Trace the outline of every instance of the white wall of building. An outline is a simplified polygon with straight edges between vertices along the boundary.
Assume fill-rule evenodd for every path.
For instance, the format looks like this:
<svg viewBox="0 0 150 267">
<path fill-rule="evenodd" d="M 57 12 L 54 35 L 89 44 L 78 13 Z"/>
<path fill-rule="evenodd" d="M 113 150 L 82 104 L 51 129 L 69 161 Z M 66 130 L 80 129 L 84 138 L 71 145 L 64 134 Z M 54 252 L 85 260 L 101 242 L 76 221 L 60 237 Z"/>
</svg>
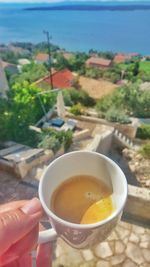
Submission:
<svg viewBox="0 0 150 267">
<path fill-rule="evenodd" d="M 9 89 L 8 83 L 6 77 L 5 73 L 2 66 L 1 59 L 0 61 L 0 97 L 4 97 L 3 98 L 7 97 L 7 92 Z"/>
</svg>

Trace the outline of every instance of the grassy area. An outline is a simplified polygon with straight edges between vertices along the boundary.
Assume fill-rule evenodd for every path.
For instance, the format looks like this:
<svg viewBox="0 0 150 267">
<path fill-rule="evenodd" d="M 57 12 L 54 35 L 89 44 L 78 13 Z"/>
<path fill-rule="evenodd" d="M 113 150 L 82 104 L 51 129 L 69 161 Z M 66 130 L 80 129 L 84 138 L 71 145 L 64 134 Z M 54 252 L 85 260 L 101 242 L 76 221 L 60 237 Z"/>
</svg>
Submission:
<svg viewBox="0 0 150 267">
<path fill-rule="evenodd" d="M 119 69 L 125 70 L 130 66 L 134 65 L 132 64 L 134 63 L 121 63 L 117 65 L 121 68 Z"/>
<path fill-rule="evenodd" d="M 140 66 L 139 70 L 142 71 L 149 73 L 150 73 L 150 61 L 141 61 L 140 64 Z M 130 67 L 135 64 L 133 63 L 127 63 L 129 64 L 125 63 L 121 63 L 117 65 L 122 69 L 125 70 L 130 66 Z"/>
<path fill-rule="evenodd" d="M 150 74 L 150 61 L 143 61 L 141 62 L 140 63 L 140 71 L 142 71 L 146 72 Z"/>
</svg>

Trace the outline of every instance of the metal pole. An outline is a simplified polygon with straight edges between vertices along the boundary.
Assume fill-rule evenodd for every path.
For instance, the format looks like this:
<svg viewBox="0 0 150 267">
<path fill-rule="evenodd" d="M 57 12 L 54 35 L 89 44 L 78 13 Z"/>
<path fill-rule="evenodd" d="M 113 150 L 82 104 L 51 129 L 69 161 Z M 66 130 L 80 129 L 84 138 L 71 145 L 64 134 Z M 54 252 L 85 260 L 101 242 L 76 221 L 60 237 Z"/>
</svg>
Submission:
<svg viewBox="0 0 150 267">
<path fill-rule="evenodd" d="M 47 113 L 46 110 L 42 102 L 40 95 L 38 93 L 37 96 L 38 96 L 41 107 L 44 113 L 45 117 L 47 117 Z M 47 119 L 47 118 L 46 118 Z"/>
<path fill-rule="evenodd" d="M 44 31 L 44 35 L 45 33 L 47 37 L 48 50 L 49 60 L 49 71 L 50 85 L 51 89 L 53 89 L 53 82 L 52 77 L 51 62 L 51 50 L 50 46 L 51 48 L 50 39 L 49 32 L 48 31 Z"/>
</svg>

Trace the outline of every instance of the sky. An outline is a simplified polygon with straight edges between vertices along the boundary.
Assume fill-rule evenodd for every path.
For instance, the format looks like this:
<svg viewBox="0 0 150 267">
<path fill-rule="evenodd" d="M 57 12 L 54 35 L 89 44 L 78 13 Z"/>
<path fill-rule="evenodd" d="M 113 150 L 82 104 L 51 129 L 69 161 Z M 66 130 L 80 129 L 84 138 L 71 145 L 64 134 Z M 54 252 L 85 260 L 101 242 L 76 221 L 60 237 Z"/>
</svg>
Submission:
<svg viewBox="0 0 150 267">
<path fill-rule="evenodd" d="M 41 2 L 45 3 L 43 2 L 48 3 L 61 2 L 64 0 L 0 0 L 0 3 L 14 3 L 12 2 L 17 3 L 25 2 L 28 3 L 43 3 Z M 92 1 L 96 2 L 95 1 L 101 2 L 108 1 L 112 1 L 113 3 L 113 0 L 88 0 L 92 2 Z M 116 1 L 125 2 L 131 2 L 135 0 L 118 0 Z M 150 2 L 150 0 L 144 0 L 144 2 Z M 81 1 L 79 0 L 74 0 L 74 2 L 77 1 Z M 134 1 L 139 1 L 143 2 L 140 0 L 136 0 Z M 73 0 L 68 0 L 68 2 L 71 1 Z M 85 0 L 80 0 L 83 1 L 87 1 Z"/>
</svg>

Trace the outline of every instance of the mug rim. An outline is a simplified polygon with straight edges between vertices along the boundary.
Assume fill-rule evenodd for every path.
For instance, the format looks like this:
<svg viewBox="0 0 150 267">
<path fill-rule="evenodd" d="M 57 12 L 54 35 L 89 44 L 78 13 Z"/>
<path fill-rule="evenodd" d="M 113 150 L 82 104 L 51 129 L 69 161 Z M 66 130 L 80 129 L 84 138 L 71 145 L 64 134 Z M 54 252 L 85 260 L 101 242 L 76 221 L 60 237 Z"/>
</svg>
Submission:
<svg viewBox="0 0 150 267">
<path fill-rule="evenodd" d="M 122 212 L 126 202 L 128 194 L 128 186 L 126 178 L 122 170 L 121 169 L 113 160 L 106 156 L 97 152 L 89 151 L 71 151 L 73 152 L 69 152 L 62 155 L 51 162 L 44 171 L 40 180 L 39 187 L 39 197 L 43 208 L 49 217 L 61 224 L 62 224 L 71 228 L 75 228 L 80 230 L 83 229 L 87 229 L 96 228 L 105 224 L 113 220 L 113 219 L 118 217 L 118 215 Z M 96 155 L 110 163 L 116 168 L 118 169 L 121 174 L 122 180 L 125 186 L 124 187 L 125 190 L 123 196 L 122 200 L 122 204 L 120 208 L 119 209 L 114 211 L 110 216 L 103 220 L 95 223 L 87 224 L 78 224 L 67 221 L 59 217 L 50 210 L 47 206 L 44 200 L 42 189 L 43 184 L 44 182 L 44 178 L 50 167 L 55 164 L 62 158 L 67 155 L 74 154 L 88 154 L 86 153 Z"/>
</svg>

